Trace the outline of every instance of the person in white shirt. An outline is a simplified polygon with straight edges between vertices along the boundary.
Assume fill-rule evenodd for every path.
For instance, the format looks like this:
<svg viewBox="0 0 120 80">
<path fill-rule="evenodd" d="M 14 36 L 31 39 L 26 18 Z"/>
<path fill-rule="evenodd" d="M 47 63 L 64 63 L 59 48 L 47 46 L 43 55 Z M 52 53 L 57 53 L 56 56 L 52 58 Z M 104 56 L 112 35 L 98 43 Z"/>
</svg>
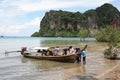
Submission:
<svg viewBox="0 0 120 80">
<path fill-rule="evenodd" d="M 69 52 L 70 54 L 74 54 L 75 52 L 75 51 L 71 45 L 69 48 Z"/>
</svg>

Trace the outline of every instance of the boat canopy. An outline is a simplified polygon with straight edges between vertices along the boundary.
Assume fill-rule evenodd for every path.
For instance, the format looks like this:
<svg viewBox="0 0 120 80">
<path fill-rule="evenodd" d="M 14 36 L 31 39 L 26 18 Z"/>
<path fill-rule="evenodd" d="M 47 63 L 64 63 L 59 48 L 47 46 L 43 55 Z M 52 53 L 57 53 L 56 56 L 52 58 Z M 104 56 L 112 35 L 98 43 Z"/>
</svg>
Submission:
<svg viewBox="0 0 120 80">
<path fill-rule="evenodd" d="M 34 47 L 30 49 L 34 50 L 47 50 L 51 48 L 49 47 Z"/>
</svg>

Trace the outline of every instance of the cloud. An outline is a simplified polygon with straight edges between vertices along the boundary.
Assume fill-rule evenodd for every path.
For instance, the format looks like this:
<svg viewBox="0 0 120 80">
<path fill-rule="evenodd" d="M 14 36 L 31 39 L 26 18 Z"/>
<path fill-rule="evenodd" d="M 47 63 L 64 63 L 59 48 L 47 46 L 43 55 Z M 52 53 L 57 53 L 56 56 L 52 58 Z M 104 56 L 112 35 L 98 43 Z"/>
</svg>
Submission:
<svg viewBox="0 0 120 80">
<path fill-rule="evenodd" d="M 11 21 L 13 17 L 15 17 L 21 15 L 25 16 L 26 15 L 29 13 L 31 13 L 37 11 L 47 11 L 53 9 L 59 9 L 70 8 L 77 7 L 81 8 L 86 7 L 96 7 L 105 3 L 108 3 L 114 0 L 1 0 L 0 5 L 0 18 L 4 19 L 2 21 L 6 21 L 7 20 Z M 1 22 L 1 19 L 0 21 Z"/>
<path fill-rule="evenodd" d="M 86 7 L 96 7 L 101 5 L 105 3 L 109 3 L 113 1 L 114 0 L 1 0 L 0 5 L 0 17 L 3 16 L 9 17 L 13 17 L 17 15 L 25 15 L 31 12 L 40 11 L 45 11 L 53 9 L 62 9 L 66 8 L 81 7 L 79 8 Z"/>
<path fill-rule="evenodd" d="M 32 20 L 28 22 L 22 24 L 16 25 L 2 26 L 0 28 L 0 32 L 1 34 L 4 33 L 10 34 L 8 33 L 12 34 L 10 33 L 14 34 L 18 33 L 23 29 L 25 29 L 31 27 L 37 27 L 35 28 L 39 27 L 40 22 L 40 18 L 38 17 L 37 17 Z"/>
<path fill-rule="evenodd" d="M 29 2 L 23 1 L 19 2 L 19 5 L 18 3 L 14 3 L 10 5 L 15 6 L 20 10 L 28 12 L 35 11 L 40 11 L 53 9 L 62 8 L 67 8 L 79 6 L 80 7 L 84 7 L 82 6 L 86 7 L 95 6 L 95 7 L 99 5 L 101 5 L 105 3 L 108 3 L 114 0 L 40 0 L 35 2 L 34 0 L 34 2 L 31 0 Z"/>
<path fill-rule="evenodd" d="M 14 9 L 18 11 L 29 12 L 36 11 L 40 11 L 54 9 L 63 8 L 78 7 L 84 7 L 82 6 L 86 7 L 95 6 L 95 7 L 99 5 L 101 5 L 105 3 L 108 3 L 114 0 L 35 0 L 37 1 L 31 0 L 18 0 L 20 1 L 16 0 L 11 0 L 13 1 L 9 0 L 3 0 L 3 2 L 1 4 L 3 8 L 9 8 L 11 11 L 10 6 L 13 10 Z"/>
<path fill-rule="evenodd" d="M 87 8 L 91 8 L 95 7 L 94 8 L 99 6 L 105 3 L 109 3 L 115 0 L 0 0 L 0 33 L 17 33 L 24 29 L 25 29 L 29 27 L 37 26 L 38 27 L 40 23 L 41 18 L 35 18 L 32 20 L 31 21 L 31 16 L 35 16 L 35 14 L 39 14 L 35 12 L 39 12 L 46 11 L 53 9 L 64 9 L 64 10 L 69 8 L 73 9 L 75 7 L 76 9 L 76 7 L 80 9 Z M 28 15 L 31 14 L 33 15 Z M 41 17 L 43 17 L 42 15 Z"/>
</svg>

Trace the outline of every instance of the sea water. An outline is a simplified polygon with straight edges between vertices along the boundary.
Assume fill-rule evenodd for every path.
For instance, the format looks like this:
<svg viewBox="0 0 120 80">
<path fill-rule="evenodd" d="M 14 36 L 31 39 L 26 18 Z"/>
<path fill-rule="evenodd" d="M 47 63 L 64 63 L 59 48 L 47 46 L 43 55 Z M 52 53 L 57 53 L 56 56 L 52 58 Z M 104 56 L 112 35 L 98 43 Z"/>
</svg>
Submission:
<svg viewBox="0 0 120 80">
<path fill-rule="evenodd" d="M 104 59 L 103 52 L 106 47 L 106 43 L 100 43 L 96 42 L 94 38 L 86 38 L 86 41 L 84 42 L 80 42 L 80 38 L 71 38 L 53 37 L 1 37 L 0 40 L 0 80 L 76 80 L 85 79 L 83 80 L 89 79 L 93 80 L 94 79 L 97 77 L 101 76 L 107 69 L 112 69 L 110 68 L 117 64 L 120 62 L 118 61 L 112 61 Z M 87 54 L 87 64 L 85 65 L 83 65 L 81 61 L 81 63 L 68 63 L 58 62 L 52 61 L 40 60 L 25 58 L 18 52 L 11 53 L 5 54 L 6 51 L 17 51 L 21 50 L 21 47 L 27 47 L 28 49 L 34 47 L 38 46 L 43 47 L 54 47 L 58 46 L 62 49 L 70 46 L 71 44 L 74 48 L 77 47 L 78 47 L 82 49 L 87 43 L 88 46 L 86 50 Z M 90 76 L 92 77 L 89 77 Z"/>
</svg>

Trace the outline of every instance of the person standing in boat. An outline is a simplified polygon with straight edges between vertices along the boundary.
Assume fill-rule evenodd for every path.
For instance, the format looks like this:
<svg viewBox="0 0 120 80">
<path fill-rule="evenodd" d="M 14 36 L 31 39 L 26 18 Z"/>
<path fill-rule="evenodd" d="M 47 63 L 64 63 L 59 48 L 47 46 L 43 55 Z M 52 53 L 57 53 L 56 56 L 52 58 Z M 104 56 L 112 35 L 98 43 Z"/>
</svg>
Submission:
<svg viewBox="0 0 120 80">
<path fill-rule="evenodd" d="M 83 64 L 86 64 L 86 52 L 87 51 L 83 50 L 81 56 L 82 54 L 82 58 Z"/>
</svg>

